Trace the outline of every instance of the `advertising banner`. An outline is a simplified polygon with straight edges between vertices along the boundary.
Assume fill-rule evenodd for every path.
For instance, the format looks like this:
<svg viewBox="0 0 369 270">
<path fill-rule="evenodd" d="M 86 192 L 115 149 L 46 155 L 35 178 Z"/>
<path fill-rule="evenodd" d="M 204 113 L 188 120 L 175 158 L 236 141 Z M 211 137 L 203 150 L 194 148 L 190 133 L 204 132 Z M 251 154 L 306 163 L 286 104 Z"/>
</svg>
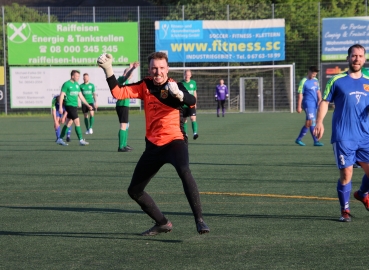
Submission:
<svg viewBox="0 0 369 270">
<path fill-rule="evenodd" d="M 367 48 L 369 45 L 369 17 L 349 17 L 347 18 L 323 18 L 322 41 L 322 61 L 326 61 L 339 60 L 343 61 L 346 60 L 348 48 L 352 45 L 356 44 L 360 44 Z M 369 53 L 365 55 L 368 57 Z"/>
<path fill-rule="evenodd" d="M 138 60 L 138 25 L 134 22 L 127 23 L 7 23 L 8 60 L 9 65 L 29 65 L 33 66 L 38 65 L 62 65 L 66 66 L 71 65 L 94 65 L 98 56 L 102 53 L 110 53 L 114 56 L 113 64 L 118 65 L 128 64 Z"/>
<path fill-rule="evenodd" d="M 5 85 L 5 77 L 4 66 L 0 66 L 0 85 Z"/>
<path fill-rule="evenodd" d="M 348 63 L 346 62 L 337 62 L 333 63 L 322 63 L 321 65 L 321 69 L 318 75 L 318 78 L 319 76 L 321 82 L 322 92 L 324 91 L 327 83 L 333 76 L 344 72 L 348 71 Z M 369 69 L 369 63 L 365 64 L 365 68 Z"/>
<path fill-rule="evenodd" d="M 0 85 L 0 104 L 5 104 L 5 98 L 4 89 L 4 85 Z"/>
<path fill-rule="evenodd" d="M 4 71 L 4 67 L 2 66 L 0 66 L 0 104 L 5 104 L 5 96 L 4 87 L 5 81 L 4 74 L 5 76 Z"/>
<path fill-rule="evenodd" d="M 70 74 L 73 69 L 76 69 L 80 71 L 80 76 L 79 83 L 83 84 L 83 73 L 89 73 L 90 83 L 94 84 L 97 97 L 98 107 L 114 107 L 116 102 L 110 92 L 103 69 L 96 67 L 35 67 L 10 67 L 10 82 L 11 104 L 11 108 L 47 108 L 51 107 L 52 98 L 56 95 L 60 94 L 61 88 L 64 83 L 70 79 Z M 131 83 L 139 80 L 140 76 L 139 71 L 141 70 L 137 69 L 132 73 Z M 117 76 L 122 75 L 124 71 L 128 66 L 124 67 L 113 67 L 114 72 Z M 140 107 L 142 101 L 138 99 L 131 99 L 130 107 Z"/>
<path fill-rule="evenodd" d="M 251 62 L 274 61 L 280 61 L 285 59 L 285 23 L 284 19 L 269 19 L 265 20 L 229 21 L 155 21 L 155 31 L 156 51 L 163 51 L 167 53 L 170 62 Z"/>
</svg>

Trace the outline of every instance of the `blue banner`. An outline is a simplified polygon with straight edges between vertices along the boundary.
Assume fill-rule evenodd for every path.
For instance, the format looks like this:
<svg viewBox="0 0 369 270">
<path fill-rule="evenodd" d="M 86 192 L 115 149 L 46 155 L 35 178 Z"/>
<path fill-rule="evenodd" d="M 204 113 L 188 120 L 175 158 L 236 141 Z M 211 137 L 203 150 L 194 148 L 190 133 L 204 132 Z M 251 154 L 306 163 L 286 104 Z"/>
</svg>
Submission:
<svg viewBox="0 0 369 270">
<path fill-rule="evenodd" d="M 350 17 L 346 18 L 323 18 L 322 45 L 322 61 L 341 60 L 346 60 L 348 48 L 355 44 L 360 44 L 367 48 L 369 44 L 369 17 Z M 365 56 L 368 57 L 368 54 Z"/>
<path fill-rule="evenodd" d="M 170 62 L 249 62 L 280 61 L 285 60 L 285 26 L 284 19 L 270 19 L 266 20 L 238 21 L 155 21 L 156 51 L 163 51 L 167 53 Z"/>
</svg>

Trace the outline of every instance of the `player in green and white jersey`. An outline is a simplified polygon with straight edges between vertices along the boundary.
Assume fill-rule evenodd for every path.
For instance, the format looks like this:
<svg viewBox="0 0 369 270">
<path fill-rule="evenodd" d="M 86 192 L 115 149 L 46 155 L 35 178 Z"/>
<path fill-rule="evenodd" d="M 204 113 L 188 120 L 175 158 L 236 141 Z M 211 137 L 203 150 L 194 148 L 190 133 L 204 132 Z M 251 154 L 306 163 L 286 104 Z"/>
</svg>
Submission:
<svg viewBox="0 0 369 270">
<path fill-rule="evenodd" d="M 118 152 L 129 152 L 133 150 L 133 148 L 128 145 L 127 142 L 128 138 L 129 120 L 128 121 L 129 113 L 129 109 L 130 99 L 124 99 L 122 100 L 117 100 L 116 105 L 116 110 L 120 124 L 120 128 L 118 134 L 119 143 L 118 148 Z M 118 83 L 122 85 L 124 84 L 128 84 L 130 79 L 132 76 L 132 72 L 139 66 L 139 62 L 135 62 L 130 64 L 130 67 L 125 70 L 123 76 L 121 76 L 117 79 Z"/>
<path fill-rule="evenodd" d="M 82 132 L 80 126 L 80 122 L 78 116 L 77 110 L 78 104 L 78 98 L 86 105 L 89 110 L 93 109 L 88 103 L 82 94 L 79 85 L 78 81 L 80 77 L 80 72 L 76 70 L 71 70 L 71 79 L 65 82 L 62 87 L 60 95 L 60 101 L 64 100 L 65 110 L 67 111 L 67 115 L 66 124 L 63 128 L 61 132 L 60 136 L 57 141 L 57 144 L 65 146 L 69 145 L 63 141 L 63 137 L 64 137 L 68 129 L 74 122 L 75 126 L 75 130 L 79 140 L 81 146 L 90 144 L 84 140 L 82 136 Z M 63 102 L 59 102 L 59 113 L 62 114 L 63 112 Z M 71 119 L 72 121 L 68 121 Z"/>
<path fill-rule="evenodd" d="M 198 125 L 196 119 L 196 105 L 193 107 L 189 108 L 189 107 L 185 105 L 183 106 L 184 110 L 183 115 L 185 119 L 184 120 L 185 122 L 183 128 L 184 126 L 184 131 L 187 137 L 187 117 L 189 116 L 192 122 L 193 138 L 195 140 L 199 137 L 198 132 Z M 192 94 L 197 100 L 197 86 L 196 81 L 195 81 L 191 79 L 192 75 L 192 74 L 191 70 L 185 70 L 184 74 L 184 78 L 181 82 L 191 95 Z"/>
<path fill-rule="evenodd" d="M 82 104 L 82 112 L 84 115 L 84 121 L 86 128 L 86 133 L 84 134 L 93 134 L 94 114 L 94 109 L 95 111 L 98 107 L 97 102 L 97 96 L 95 92 L 95 88 L 94 84 L 90 83 L 89 80 L 89 76 L 86 72 L 83 76 L 84 83 L 80 85 L 80 88 L 83 95 L 88 103 L 93 109 L 93 110 L 89 110 L 85 104 Z M 90 119 L 88 119 L 88 115 L 90 112 Z"/>
</svg>

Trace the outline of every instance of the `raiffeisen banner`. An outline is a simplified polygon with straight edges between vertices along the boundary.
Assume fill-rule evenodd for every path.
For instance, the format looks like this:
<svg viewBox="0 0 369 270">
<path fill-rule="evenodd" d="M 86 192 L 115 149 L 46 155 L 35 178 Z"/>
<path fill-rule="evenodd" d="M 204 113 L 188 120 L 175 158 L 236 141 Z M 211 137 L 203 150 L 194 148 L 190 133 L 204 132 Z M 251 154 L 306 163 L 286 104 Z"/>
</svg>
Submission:
<svg viewBox="0 0 369 270">
<path fill-rule="evenodd" d="M 89 65 L 96 64 L 97 57 L 102 53 L 111 53 L 114 58 L 113 63 L 116 65 L 125 65 L 138 60 L 138 25 L 134 22 L 127 23 L 7 23 L 7 30 L 8 54 L 8 61 L 9 65 L 28 65 L 32 66 L 39 65 Z"/>
<path fill-rule="evenodd" d="M 62 85 L 70 79 L 70 74 L 72 70 L 77 69 L 80 73 L 79 85 L 83 83 L 83 74 L 85 73 L 89 74 L 90 81 L 95 87 L 95 93 L 97 96 L 98 107 L 111 107 L 115 106 L 117 100 L 112 96 L 103 71 L 101 68 L 95 67 L 85 67 L 85 66 L 76 68 L 75 66 L 65 67 L 10 67 L 10 82 L 11 108 L 49 108 L 53 97 L 60 94 Z M 117 78 L 123 75 L 124 71 L 129 66 L 114 66 L 113 71 Z M 129 82 L 132 83 L 137 82 L 140 78 L 140 69 L 135 69 Z M 140 107 L 141 100 L 137 99 L 130 99 L 130 107 Z"/>
<path fill-rule="evenodd" d="M 265 20 L 231 21 L 155 21 L 156 51 L 163 51 L 167 53 L 170 62 L 247 62 L 280 61 L 285 60 L 285 23 L 284 19 L 269 19 Z"/>
<path fill-rule="evenodd" d="M 346 60 L 347 55 L 349 47 L 355 44 L 360 44 L 365 47 L 368 47 L 369 43 L 369 17 L 350 17 L 346 18 L 323 18 L 322 45 L 322 61 L 341 60 Z M 368 58 L 369 54 L 366 55 Z"/>
</svg>

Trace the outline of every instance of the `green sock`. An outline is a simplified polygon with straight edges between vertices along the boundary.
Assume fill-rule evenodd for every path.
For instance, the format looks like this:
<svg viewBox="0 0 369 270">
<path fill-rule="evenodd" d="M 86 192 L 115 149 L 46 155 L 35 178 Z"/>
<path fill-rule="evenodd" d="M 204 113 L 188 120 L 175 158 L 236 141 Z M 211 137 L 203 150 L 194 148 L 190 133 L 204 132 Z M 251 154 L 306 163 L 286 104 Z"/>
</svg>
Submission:
<svg viewBox="0 0 369 270">
<path fill-rule="evenodd" d="M 61 132 L 60 137 L 61 138 L 63 138 L 64 137 L 66 133 L 68 128 L 67 125 L 64 125 Z"/>
<path fill-rule="evenodd" d="M 125 134 L 125 140 L 124 145 L 127 146 L 128 136 L 128 129 L 127 127 Z"/>
<path fill-rule="evenodd" d="M 82 132 L 80 126 L 75 126 L 75 131 L 79 140 L 82 140 L 83 139 L 82 134 Z"/>
<path fill-rule="evenodd" d="M 125 147 L 124 142 L 125 144 L 126 132 L 127 131 L 123 130 L 120 129 L 118 133 L 119 143 L 119 148 L 123 149 L 121 148 Z"/>
<path fill-rule="evenodd" d="M 127 145 L 127 130 L 122 130 L 123 132 L 123 147 L 126 147 Z"/>
<path fill-rule="evenodd" d="M 86 127 L 86 130 L 89 130 L 89 122 L 88 118 L 84 118 L 84 122 Z"/>
<path fill-rule="evenodd" d="M 197 134 L 198 128 L 197 122 L 195 121 L 193 121 L 192 124 L 193 133 L 196 134 Z"/>
<path fill-rule="evenodd" d="M 187 133 L 187 122 L 185 122 L 183 126 L 183 128 L 186 135 Z"/>
<path fill-rule="evenodd" d="M 90 119 L 90 128 L 92 128 L 94 123 L 94 116 L 91 116 Z"/>
</svg>

